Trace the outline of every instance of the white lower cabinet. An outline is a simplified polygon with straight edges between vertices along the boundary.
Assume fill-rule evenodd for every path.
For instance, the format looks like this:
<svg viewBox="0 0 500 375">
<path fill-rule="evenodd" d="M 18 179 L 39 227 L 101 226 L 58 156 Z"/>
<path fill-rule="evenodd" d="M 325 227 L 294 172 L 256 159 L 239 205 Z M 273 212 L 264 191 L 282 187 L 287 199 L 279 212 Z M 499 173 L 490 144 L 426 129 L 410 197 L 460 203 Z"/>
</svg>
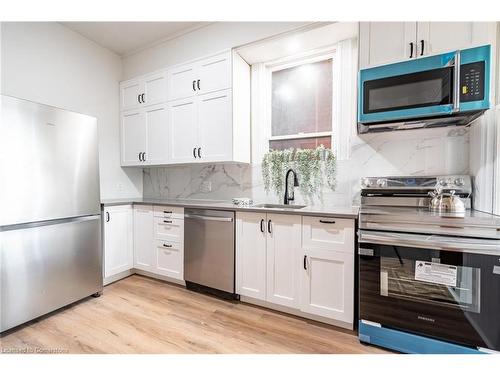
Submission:
<svg viewBox="0 0 500 375">
<path fill-rule="evenodd" d="M 134 268 L 146 271 L 153 272 L 155 267 L 154 252 L 153 254 L 154 246 L 154 221 L 153 206 L 149 205 L 134 205 Z"/>
<path fill-rule="evenodd" d="M 128 270 L 133 269 L 133 226 L 132 205 L 125 205 L 123 206 L 115 206 L 105 207 L 104 212 L 104 277 L 107 278 Z"/>
<path fill-rule="evenodd" d="M 250 297 L 262 300 L 266 300 L 266 214 L 255 213 L 251 212 L 236 212 L 236 292 L 242 296 Z"/>
<path fill-rule="evenodd" d="M 184 280 L 184 210 L 184 208 L 174 207 L 154 206 L 154 240 L 155 244 L 154 249 L 154 273 L 178 280 Z"/>
<path fill-rule="evenodd" d="M 353 324 L 354 315 L 354 220 L 252 212 L 236 212 L 236 292 L 242 296 L 294 309 L 301 312 L 346 323 Z"/>
<path fill-rule="evenodd" d="M 353 323 L 354 313 L 354 220 L 322 217 L 316 217 L 302 216 L 302 240 L 301 259 L 302 265 L 300 282 L 301 296 L 301 310 L 308 313 L 318 315 L 348 323 Z"/>
<path fill-rule="evenodd" d="M 299 308 L 299 286 L 297 254 L 300 248 L 301 224 L 299 215 L 268 214 L 267 217 L 267 286 L 266 301 L 294 308 Z"/>
</svg>

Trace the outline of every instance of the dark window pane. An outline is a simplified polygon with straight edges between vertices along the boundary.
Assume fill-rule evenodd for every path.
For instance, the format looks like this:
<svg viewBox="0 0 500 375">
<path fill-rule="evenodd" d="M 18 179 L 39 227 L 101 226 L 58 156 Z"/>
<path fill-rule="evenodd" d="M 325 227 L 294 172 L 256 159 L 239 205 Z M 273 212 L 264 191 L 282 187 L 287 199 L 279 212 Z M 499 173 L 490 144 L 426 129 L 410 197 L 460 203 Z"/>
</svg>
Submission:
<svg viewBox="0 0 500 375">
<path fill-rule="evenodd" d="M 293 134 L 332 131 L 332 59 L 303 65 L 278 71 L 272 73 L 272 136 L 289 135 Z"/>
<path fill-rule="evenodd" d="M 325 137 L 319 137 L 298 139 L 280 140 L 271 140 L 269 143 L 269 148 L 275 150 L 282 150 L 290 148 L 314 149 L 322 145 L 326 148 L 331 148 L 331 136 Z"/>
</svg>

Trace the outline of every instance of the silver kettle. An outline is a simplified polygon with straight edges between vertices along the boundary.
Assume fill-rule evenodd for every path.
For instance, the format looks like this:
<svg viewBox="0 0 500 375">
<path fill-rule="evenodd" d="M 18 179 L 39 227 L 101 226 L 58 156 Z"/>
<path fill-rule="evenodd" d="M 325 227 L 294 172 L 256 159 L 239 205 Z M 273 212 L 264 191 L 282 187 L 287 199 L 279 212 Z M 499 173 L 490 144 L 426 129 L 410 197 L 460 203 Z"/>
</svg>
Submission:
<svg viewBox="0 0 500 375">
<path fill-rule="evenodd" d="M 465 204 L 459 196 L 455 195 L 455 191 L 453 189 L 448 193 L 442 191 L 441 187 L 437 186 L 435 191 L 428 193 L 432 197 L 429 206 L 430 211 L 443 212 L 463 213 L 466 211 Z"/>
</svg>

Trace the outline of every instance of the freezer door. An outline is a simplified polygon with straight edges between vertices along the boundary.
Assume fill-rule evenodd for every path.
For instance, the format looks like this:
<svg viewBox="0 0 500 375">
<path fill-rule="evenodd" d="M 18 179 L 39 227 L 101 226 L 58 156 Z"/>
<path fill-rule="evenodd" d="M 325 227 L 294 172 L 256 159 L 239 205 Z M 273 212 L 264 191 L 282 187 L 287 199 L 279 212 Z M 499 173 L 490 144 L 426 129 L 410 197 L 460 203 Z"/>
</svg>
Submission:
<svg viewBox="0 0 500 375">
<path fill-rule="evenodd" d="M 0 228 L 0 331 L 4 331 L 42 315 L 91 295 L 102 290 L 101 215 L 91 216 Z"/>
<path fill-rule="evenodd" d="M 0 226 L 22 223 L 95 214 L 100 212 L 97 129 L 97 120 L 92 117 L 6 96 L 1 96 L 0 154 Z"/>
</svg>

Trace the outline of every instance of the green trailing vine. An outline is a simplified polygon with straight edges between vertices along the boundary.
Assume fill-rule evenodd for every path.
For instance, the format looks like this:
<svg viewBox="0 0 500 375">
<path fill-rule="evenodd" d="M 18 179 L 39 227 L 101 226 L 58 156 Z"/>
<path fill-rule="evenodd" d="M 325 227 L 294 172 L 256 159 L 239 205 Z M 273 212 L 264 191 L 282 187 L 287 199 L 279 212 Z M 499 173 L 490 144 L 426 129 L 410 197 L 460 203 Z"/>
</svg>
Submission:
<svg viewBox="0 0 500 375">
<path fill-rule="evenodd" d="M 284 190 L 284 180 L 286 172 L 289 168 L 294 169 L 297 173 L 299 181 L 299 190 L 305 197 L 310 198 L 317 196 L 321 197 L 322 186 L 326 186 L 334 191 L 336 187 L 336 159 L 331 149 L 321 146 L 315 149 L 301 149 L 271 150 L 264 155 L 262 162 L 262 173 L 265 191 L 269 193 L 271 190 L 279 196 L 283 194 Z"/>
</svg>

